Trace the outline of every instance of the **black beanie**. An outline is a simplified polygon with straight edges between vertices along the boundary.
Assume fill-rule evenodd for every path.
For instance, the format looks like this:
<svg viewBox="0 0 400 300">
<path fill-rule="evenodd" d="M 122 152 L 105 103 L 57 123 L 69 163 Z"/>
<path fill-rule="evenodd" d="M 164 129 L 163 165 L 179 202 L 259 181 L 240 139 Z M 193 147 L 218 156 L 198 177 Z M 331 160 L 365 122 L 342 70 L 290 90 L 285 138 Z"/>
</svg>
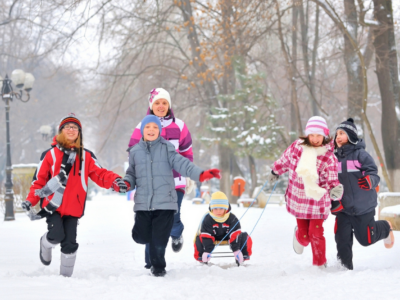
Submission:
<svg viewBox="0 0 400 300">
<path fill-rule="evenodd" d="M 358 139 L 357 131 L 357 127 L 355 126 L 354 121 L 352 118 L 350 118 L 340 124 L 336 129 L 336 131 L 340 129 L 341 130 L 345 131 L 345 132 L 347 135 L 350 143 L 355 144 L 357 144 L 359 140 Z"/>
</svg>

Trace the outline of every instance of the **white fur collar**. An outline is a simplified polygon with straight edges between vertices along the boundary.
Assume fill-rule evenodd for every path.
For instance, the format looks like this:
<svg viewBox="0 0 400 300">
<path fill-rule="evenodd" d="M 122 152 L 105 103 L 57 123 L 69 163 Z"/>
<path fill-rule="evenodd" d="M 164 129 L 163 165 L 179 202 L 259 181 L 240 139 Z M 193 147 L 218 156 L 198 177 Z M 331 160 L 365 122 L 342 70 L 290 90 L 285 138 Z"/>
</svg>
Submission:
<svg viewBox="0 0 400 300">
<path fill-rule="evenodd" d="M 314 147 L 302 145 L 303 151 L 296 169 L 298 176 L 302 178 L 304 185 L 305 189 L 305 193 L 307 197 L 319 201 L 323 196 L 326 192 L 326 190 L 318 186 L 317 182 L 318 178 L 317 163 L 317 156 L 323 155 L 329 150 L 325 147 Z"/>
</svg>

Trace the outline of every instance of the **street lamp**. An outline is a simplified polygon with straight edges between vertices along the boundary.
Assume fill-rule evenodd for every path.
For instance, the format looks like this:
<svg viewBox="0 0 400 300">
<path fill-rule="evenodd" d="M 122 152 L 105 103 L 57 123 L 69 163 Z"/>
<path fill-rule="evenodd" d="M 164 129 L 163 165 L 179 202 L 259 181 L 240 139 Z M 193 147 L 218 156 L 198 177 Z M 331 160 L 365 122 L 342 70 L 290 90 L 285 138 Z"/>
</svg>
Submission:
<svg viewBox="0 0 400 300">
<path fill-rule="evenodd" d="M 7 75 L 4 79 L 0 76 L 0 86 L 1 96 L 5 103 L 6 117 L 6 138 L 7 142 L 6 159 L 6 172 L 5 195 L 4 199 L 5 203 L 5 221 L 10 221 L 15 220 L 14 213 L 14 198 L 12 178 L 11 150 L 10 147 L 10 126 L 9 117 L 10 101 L 12 101 L 14 97 L 23 102 L 29 101 L 30 97 L 29 91 L 30 93 L 35 79 L 33 75 L 29 73 L 26 73 L 19 69 L 15 69 L 11 75 L 11 79 L 9 79 Z M 14 92 L 12 87 L 11 82 L 21 91 L 18 92 Z M 23 89 L 24 89 L 27 95 L 27 99 L 23 99 Z"/>
</svg>

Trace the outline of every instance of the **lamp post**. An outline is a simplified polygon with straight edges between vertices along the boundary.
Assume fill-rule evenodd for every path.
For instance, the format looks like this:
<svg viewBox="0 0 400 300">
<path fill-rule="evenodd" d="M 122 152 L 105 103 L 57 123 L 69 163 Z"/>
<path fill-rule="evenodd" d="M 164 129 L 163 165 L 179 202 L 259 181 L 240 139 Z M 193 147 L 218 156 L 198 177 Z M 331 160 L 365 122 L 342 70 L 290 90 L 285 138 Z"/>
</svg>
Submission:
<svg viewBox="0 0 400 300">
<path fill-rule="evenodd" d="M 6 178 L 5 189 L 6 189 L 4 198 L 5 202 L 5 216 L 4 221 L 10 221 L 15 220 L 14 213 L 14 198 L 12 178 L 11 150 L 10 143 L 10 128 L 9 115 L 10 103 L 14 97 L 23 102 L 29 101 L 30 97 L 29 92 L 31 91 L 34 81 L 34 77 L 32 74 L 23 72 L 23 71 L 18 69 L 13 71 L 11 75 L 11 79 L 9 79 L 7 75 L 3 80 L 0 76 L 0 86 L 1 96 L 5 103 L 6 117 Z M 11 82 L 21 91 L 18 92 L 14 92 L 12 87 Z M 23 97 L 23 92 L 22 88 L 26 91 L 27 97 L 24 101 Z"/>
</svg>

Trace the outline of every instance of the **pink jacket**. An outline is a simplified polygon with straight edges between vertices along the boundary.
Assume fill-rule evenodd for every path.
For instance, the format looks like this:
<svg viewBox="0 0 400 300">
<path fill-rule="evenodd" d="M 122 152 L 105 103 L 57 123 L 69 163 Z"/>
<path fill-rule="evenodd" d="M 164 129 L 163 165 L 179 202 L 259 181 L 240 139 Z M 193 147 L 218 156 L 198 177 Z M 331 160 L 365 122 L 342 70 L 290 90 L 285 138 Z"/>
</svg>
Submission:
<svg viewBox="0 0 400 300">
<path fill-rule="evenodd" d="M 280 175 L 286 172 L 289 172 L 289 183 L 285 195 L 287 211 L 299 219 L 326 219 L 329 215 L 331 204 L 331 200 L 329 192 L 332 188 L 340 184 L 338 178 L 338 163 L 337 159 L 331 150 L 332 149 L 330 145 L 325 146 L 328 150 L 325 154 L 317 156 L 317 170 L 319 177 L 317 181 L 317 185 L 322 188 L 327 190 L 319 201 L 307 197 L 305 191 L 303 180 L 296 172 L 297 167 L 303 151 L 301 144 L 302 140 L 296 140 L 290 147 L 286 149 L 282 156 L 274 163 L 273 172 Z"/>
</svg>

